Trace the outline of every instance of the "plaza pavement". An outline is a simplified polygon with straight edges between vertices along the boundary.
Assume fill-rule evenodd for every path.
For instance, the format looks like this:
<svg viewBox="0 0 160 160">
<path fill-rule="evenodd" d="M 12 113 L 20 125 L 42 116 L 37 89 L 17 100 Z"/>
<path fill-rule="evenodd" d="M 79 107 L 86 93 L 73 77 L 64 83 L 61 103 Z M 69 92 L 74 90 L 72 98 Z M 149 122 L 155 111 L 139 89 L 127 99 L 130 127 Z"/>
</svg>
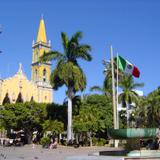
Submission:
<svg viewBox="0 0 160 160">
<path fill-rule="evenodd" d="M 82 147 L 76 148 L 72 147 L 58 146 L 58 148 L 56 149 L 43 149 L 40 145 L 35 147 L 36 148 L 32 149 L 32 145 L 26 145 L 22 147 L 4 147 L 0 146 L 0 160 L 64 160 L 69 158 L 67 157 L 71 157 L 71 158 L 75 156 L 82 157 L 82 159 L 87 156 L 89 160 L 90 158 L 95 160 L 99 158 L 96 156 L 89 156 L 87 155 L 90 155 L 99 151 L 108 150 L 110 150 L 114 148 L 100 147 Z M 105 157 L 105 160 L 114 160 L 117 158 L 113 157 Z M 101 160 L 102 156 L 101 158 L 99 157 Z M 78 157 L 77 159 L 79 159 Z"/>
</svg>

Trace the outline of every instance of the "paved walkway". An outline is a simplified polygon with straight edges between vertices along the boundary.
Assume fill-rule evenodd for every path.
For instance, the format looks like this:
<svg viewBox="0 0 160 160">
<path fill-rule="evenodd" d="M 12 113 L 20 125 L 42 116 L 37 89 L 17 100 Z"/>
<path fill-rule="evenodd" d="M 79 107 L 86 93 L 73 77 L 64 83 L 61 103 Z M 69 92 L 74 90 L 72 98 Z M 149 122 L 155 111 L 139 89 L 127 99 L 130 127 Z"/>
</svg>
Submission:
<svg viewBox="0 0 160 160">
<path fill-rule="evenodd" d="M 0 146 L 0 160 L 62 160 L 69 159 L 66 157 L 75 156 L 80 156 L 82 157 L 95 152 L 106 150 L 111 150 L 111 148 L 103 147 L 82 147 L 78 148 L 68 147 L 58 146 L 58 148 L 56 149 L 44 149 L 40 146 L 36 146 L 33 150 L 31 145 L 26 145 L 22 147 L 4 147 Z M 113 158 L 108 158 L 106 159 L 110 160 Z"/>
</svg>

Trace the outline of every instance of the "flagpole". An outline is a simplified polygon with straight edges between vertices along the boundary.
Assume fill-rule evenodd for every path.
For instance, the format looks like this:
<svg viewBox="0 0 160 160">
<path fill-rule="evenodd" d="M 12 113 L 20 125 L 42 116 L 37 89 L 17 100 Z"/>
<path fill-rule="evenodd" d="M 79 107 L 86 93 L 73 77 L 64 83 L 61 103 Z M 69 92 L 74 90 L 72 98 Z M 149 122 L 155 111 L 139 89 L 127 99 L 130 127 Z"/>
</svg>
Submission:
<svg viewBox="0 0 160 160">
<path fill-rule="evenodd" d="M 116 107 L 115 96 L 115 83 L 114 72 L 113 57 L 113 49 L 111 45 L 110 48 L 110 52 L 111 62 L 112 76 L 112 96 L 113 102 L 112 100 L 113 106 L 113 119 L 114 129 L 117 129 L 117 117 L 116 119 L 117 115 Z"/>
<path fill-rule="evenodd" d="M 118 78 L 119 70 L 118 65 L 119 67 L 118 58 L 118 52 L 117 55 L 117 89 L 116 87 L 117 93 L 117 98 L 116 96 L 117 101 L 115 102 L 117 102 L 116 107 L 117 105 L 117 129 L 119 129 L 119 118 L 118 105 Z"/>
</svg>

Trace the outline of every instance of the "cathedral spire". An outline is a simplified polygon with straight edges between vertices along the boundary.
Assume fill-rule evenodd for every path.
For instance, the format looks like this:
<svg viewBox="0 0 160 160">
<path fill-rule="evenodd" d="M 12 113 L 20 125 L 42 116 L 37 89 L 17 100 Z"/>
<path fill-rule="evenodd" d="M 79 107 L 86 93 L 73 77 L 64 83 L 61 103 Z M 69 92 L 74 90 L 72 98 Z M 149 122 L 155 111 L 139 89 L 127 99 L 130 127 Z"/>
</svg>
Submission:
<svg viewBox="0 0 160 160">
<path fill-rule="evenodd" d="M 39 63 L 39 58 L 45 53 L 49 52 L 51 49 L 51 43 L 49 40 L 48 42 L 46 36 L 45 25 L 43 16 L 42 14 L 39 26 L 37 38 L 36 43 L 32 42 L 32 53 L 33 51 L 32 58 L 32 80 L 38 84 L 39 85 L 43 84 L 42 83 L 46 85 L 46 84 L 50 85 L 50 81 L 51 67 L 51 62 Z"/>
<path fill-rule="evenodd" d="M 45 29 L 45 25 L 44 20 L 42 15 L 40 22 L 38 33 L 37 38 L 37 42 L 42 42 L 47 43 L 46 33 Z"/>
</svg>

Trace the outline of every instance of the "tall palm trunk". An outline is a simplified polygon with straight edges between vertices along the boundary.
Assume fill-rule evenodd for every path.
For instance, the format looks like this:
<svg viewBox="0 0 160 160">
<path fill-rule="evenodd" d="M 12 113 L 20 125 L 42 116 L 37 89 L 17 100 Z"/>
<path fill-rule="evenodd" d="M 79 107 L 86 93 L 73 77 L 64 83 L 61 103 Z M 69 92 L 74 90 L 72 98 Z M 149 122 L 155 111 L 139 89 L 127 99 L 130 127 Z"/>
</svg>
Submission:
<svg viewBox="0 0 160 160">
<path fill-rule="evenodd" d="M 130 112 L 129 114 L 129 104 L 130 103 L 126 102 L 126 108 L 127 120 L 127 128 L 131 127 L 129 125 Z"/>
<path fill-rule="evenodd" d="M 72 141 L 72 88 L 69 88 L 68 91 L 68 119 L 67 134 L 67 141 L 68 143 L 71 139 Z"/>
</svg>

